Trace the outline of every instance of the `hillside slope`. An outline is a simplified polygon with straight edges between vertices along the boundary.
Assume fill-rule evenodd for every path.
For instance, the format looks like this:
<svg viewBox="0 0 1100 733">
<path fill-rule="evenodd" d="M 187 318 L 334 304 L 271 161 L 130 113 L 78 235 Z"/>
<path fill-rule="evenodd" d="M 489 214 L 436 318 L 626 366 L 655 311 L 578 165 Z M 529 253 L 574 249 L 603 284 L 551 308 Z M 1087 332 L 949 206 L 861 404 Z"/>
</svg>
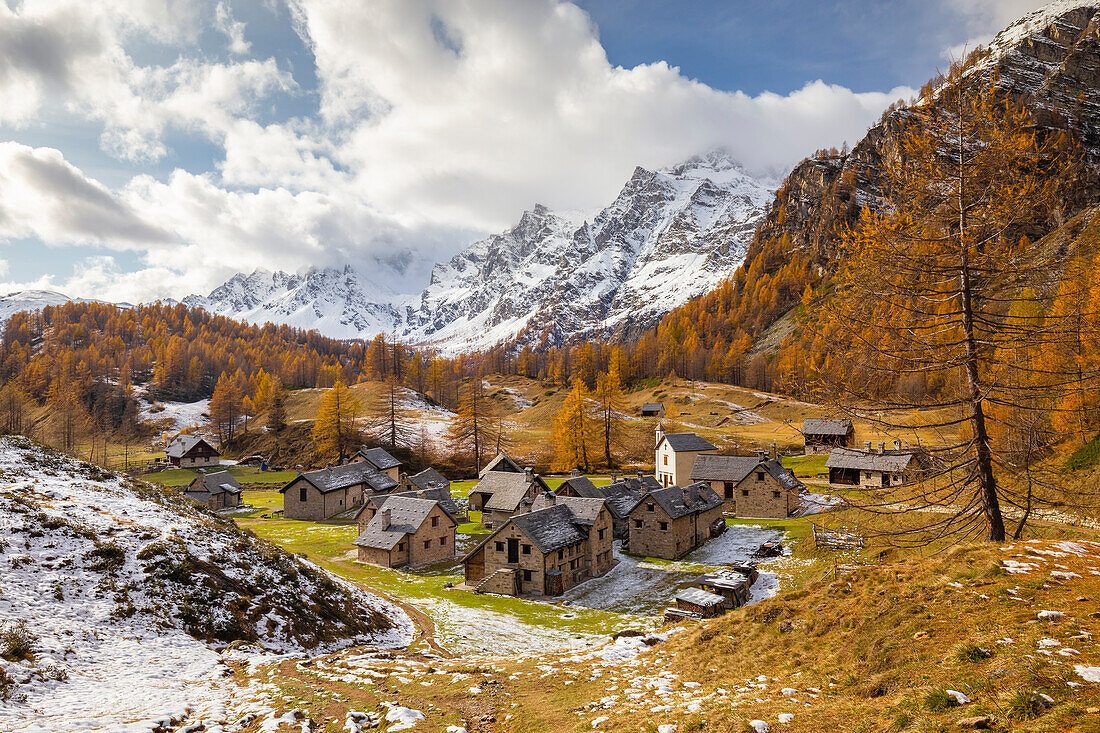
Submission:
<svg viewBox="0 0 1100 733">
<path fill-rule="evenodd" d="M 85 730 L 93 718 L 97 727 L 135 727 L 163 716 L 210 724 L 233 714 L 250 696 L 222 682 L 233 649 L 246 642 L 258 660 L 265 654 L 331 650 L 354 643 L 401 647 L 412 634 L 409 619 L 398 609 L 253 536 L 170 491 L 112 476 L 19 439 L 3 438 L 0 447 L 0 647 L 0 730 Z"/>
</svg>

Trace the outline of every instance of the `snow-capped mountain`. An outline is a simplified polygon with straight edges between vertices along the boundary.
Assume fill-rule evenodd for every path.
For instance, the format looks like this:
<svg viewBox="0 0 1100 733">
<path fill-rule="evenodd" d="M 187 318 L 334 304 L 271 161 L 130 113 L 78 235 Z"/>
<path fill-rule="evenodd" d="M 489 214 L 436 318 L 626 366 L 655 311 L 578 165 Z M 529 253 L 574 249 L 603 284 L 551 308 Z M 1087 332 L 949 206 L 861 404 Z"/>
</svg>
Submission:
<svg viewBox="0 0 1100 733">
<path fill-rule="evenodd" d="M 419 294 L 393 294 L 360 268 L 315 269 L 300 275 L 263 271 L 237 275 L 205 297 L 191 296 L 184 302 L 252 322 L 275 322 L 316 329 L 330 336 L 369 338 L 380 332 L 392 333 L 405 342 L 430 344 L 451 352 L 483 348 L 521 336 L 521 343 L 561 343 L 569 339 L 650 327 L 669 309 L 713 288 L 742 261 L 753 232 L 775 190 L 774 183 L 749 176 L 727 153 L 715 152 L 657 172 L 637 168 L 611 204 L 586 222 L 539 205 L 524 213 L 515 227 L 474 243 L 447 262 L 436 264 L 429 285 Z"/>
<path fill-rule="evenodd" d="M 36 311 L 48 306 L 60 305 L 70 301 L 69 297 L 59 292 L 42 290 L 24 290 L 0 295 L 0 322 L 6 321 L 13 314 L 23 311 Z"/>
</svg>

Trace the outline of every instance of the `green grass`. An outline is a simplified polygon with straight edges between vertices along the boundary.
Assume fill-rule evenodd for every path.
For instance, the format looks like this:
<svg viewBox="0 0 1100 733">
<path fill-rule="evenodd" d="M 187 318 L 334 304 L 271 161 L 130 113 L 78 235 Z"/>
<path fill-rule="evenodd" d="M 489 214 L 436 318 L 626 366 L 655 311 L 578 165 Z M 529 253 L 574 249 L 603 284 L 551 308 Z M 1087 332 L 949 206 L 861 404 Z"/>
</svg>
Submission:
<svg viewBox="0 0 1100 733">
<path fill-rule="evenodd" d="M 246 501 L 254 506 L 255 510 L 233 517 L 238 524 L 294 553 L 300 554 L 341 577 L 360 582 L 381 592 L 413 602 L 445 599 L 463 607 L 484 609 L 511 615 L 526 623 L 574 633 L 607 634 L 627 626 L 636 626 L 639 619 L 633 616 L 572 606 L 568 608 L 568 617 L 563 617 L 563 608 L 549 603 L 492 595 L 480 595 L 467 591 L 443 587 L 447 583 L 457 585 L 463 582 L 462 567 L 458 559 L 407 572 L 377 567 L 358 562 L 352 542 L 357 532 L 356 525 L 345 522 L 316 522 L 284 519 L 280 515 L 263 519 L 261 515 L 282 508 L 282 495 L 274 491 L 254 491 L 247 494 Z M 460 548 L 473 546 L 480 539 L 472 533 L 466 538 L 460 537 Z"/>
<path fill-rule="evenodd" d="M 1082 470 L 1096 466 L 1100 461 L 1100 435 L 1098 435 L 1083 446 L 1070 455 L 1066 462 L 1066 468 L 1072 471 Z"/>
<path fill-rule="evenodd" d="M 826 455 L 811 455 L 807 456 L 787 456 L 782 459 L 782 464 L 793 472 L 798 478 L 816 478 L 819 474 L 828 472 L 825 466 L 828 456 Z"/>
<path fill-rule="evenodd" d="M 243 485 L 256 484 L 276 485 L 281 487 L 297 475 L 296 471 L 272 471 L 262 472 L 257 468 L 249 466 L 223 466 L 216 468 L 208 469 L 209 472 L 220 470 L 226 470 Z M 188 485 L 193 480 L 197 473 L 194 469 L 169 469 L 149 474 L 141 477 L 145 480 L 171 487 L 179 487 Z"/>
</svg>

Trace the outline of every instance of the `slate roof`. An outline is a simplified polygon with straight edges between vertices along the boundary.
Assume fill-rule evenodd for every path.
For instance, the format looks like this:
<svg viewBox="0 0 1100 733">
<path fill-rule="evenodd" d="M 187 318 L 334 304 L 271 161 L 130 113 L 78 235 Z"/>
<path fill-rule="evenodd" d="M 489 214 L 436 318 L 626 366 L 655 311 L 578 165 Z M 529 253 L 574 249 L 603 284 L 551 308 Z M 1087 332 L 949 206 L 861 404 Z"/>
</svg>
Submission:
<svg viewBox="0 0 1100 733">
<path fill-rule="evenodd" d="M 674 452 L 688 452 L 712 450 L 717 450 L 717 447 L 712 444 L 704 438 L 694 433 L 674 433 L 670 434 L 663 434 L 662 440 L 667 442 Z"/>
<path fill-rule="evenodd" d="M 166 448 L 166 455 L 169 457 L 179 458 L 185 455 L 200 443 L 206 443 L 215 453 L 219 453 L 210 443 L 200 436 L 194 435 L 181 435 L 171 441 Z"/>
<path fill-rule="evenodd" d="M 769 459 L 763 462 L 763 466 L 768 473 L 779 482 L 782 487 L 789 491 L 799 491 L 804 488 L 804 484 L 794 476 L 792 471 L 782 466 L 780 461 L 773 459 Z"/>
<path fill-rule="evenodd" d="M 641 408 L 642 412 L 658 412 L 664 409 L 663 403 L 644 403 Z"/>
<path fill-rule="evenodd" d="M 360 484 L 366 484 L 373 492 L 388 493 L 398 486 L 398 482 L 385 474 L 380 473 L 368 460 L 304 473 L 289 482 L 280 491 L 284 493 L 291 483 L 301 478 L 305 479 L 322 493 L 326 493 L 343 489 Z"/>
<path fill-rule="evenodd" d="M 604 498 L 600 488 L 594 485 L 592 481 L 585 476 L 569 477 L 559 485 L 557 491 L 560 492 L 562 488 L 568 486 L 574 489 L 579 496 L 589 498 Z"/>
<path fill-rule="evenodd" d="M 453 517 L 458 517 L 464 514 L 452 497 L 447 489 L 438 488 L 434 489 L 421 489 L 404 492 L 398 492 L 369 499 L 366 503 L 383 502 L 390 496 L 425 499 L 438 502 L 447 513 Z M 363 509 L 368 505 L 365 503 Z"/>
<path fill-rule="evenodd" d="M 826 467 L 830 468 L 900 472 L 908 469 L 915 458 L 921 467 L 926 467 L 930 459 L 926 452 L 920 449 L 889 449 L 881 453 L 839 447 L 832 450 L 826 462 Z"/>
<path fill-rule="evenodd" d="M 804 421 L 802 427 L 801 431 L 804 435 L 831 436 L 836 436 L 841 437 L 845 436 L 853 430 L 853 425 L 851 420 L 847 419 L 835 419 L 809 418 Z"/>
<path fill-rule="evenodd" d="M 676 593 L 675 599 L 680 600 L 693 605 L 704 607 L 709 607 L 721 605 L 725 603 L 725 599 L 721 596 L 711 593 L 700 588 L 692 587 Z"/>
<path fill-rule="evenodd" d="M 406 496 L 390 495 L 385 498 L 377 513 L 353 542 L 357 546 L 389 550 L 396 546 L 406 535 L 414 534 L 423 524 L 434 507 L 438 505 L 437 501 Z M 383 518 L 382 511 L 390 511 L 390 525 L 383 530 Z"/>
<path fill-rule="evenodd" d="M 566 504 L 557 504 L 547 508 L 514 516 L 508 521 L 523 532 L 543 554 L 549 553 L 584 540 L 588 536 L 581 527 L 571 509 Z"/>
<path fill-rule="evenodd" d="M 545 492 L 536 496 L 532 502 L 531 511 L 535 512 L 558 504 L 562 504 L 568 507 L 572 513 L 577 523 L 586 526 L 593 526 L 605 504 L 604 498 L 588 498 L 564 496 L 559 496 L 550 492 Z M 550 503 L 552 496 L 553 504 Z"/>
<path fill-rule="evenodd" d="M 495 487 L 490 498 L 483 506 L 484 510 L 514 512 L 531 491 L 539 491 L 539 487 L 532 489 L 532 483 L 526 474 L 519 474 L 492 472 L 476 486 L 474 490 L 479 490 L 487 481 Z M 542 479 L 535 479 L 536 484 Z M 549 488 L 542 484 L 543 489 Z"/>
<path fill-rule="evenodd" d="M 685 487 L 672 486 L 648 492 L 639 503 L 643 502 L 648 498 L 652 498 L 668 515 L 671 519 L 675 519 L 707 511 L 722 505 L 723 501 L 708 485 L 702 482 L 698 482 Z"/>
<path fill-rule="evenodd" d="M 731 481 L 735 483 L 741 480 L 751 473 L 761 462 L 760 456 L 733 456 L 711 455 L 704 454 L 697 457 L 693 465 L 690 478 L 693 482 L 702 481 Z"/>
<path fill-rule="evenodd" d="M 380 447 L 368 448 L 362 445 L 358 452 L 366 461 L 380 471 L 386 470 L 403 465 L 402 462 L 397 459 Z"/>
<path fill-rule="evenodd" d="M 487 473 L 494 472 L 502 472 L 523 473 L 524 469 L 519 464 L 504 453 L 498 453 L 486 466 L 479 471 L 479 478 L 483 478 Z"/>
<path fill-rule="evenodd" d="M 205 501 L 214 495 L 225 494 L 239 495 L 241 491 L 239 482 L 227 471 L 220 471 L 208 474 L 201 472 L 196 476 L 195 480 L 184 489 L 185 496 L 201 501 Z"/>
<path fill-rule="evenodd" d="M 646 492 L 659 489 L 660 485 L 656 478 L 651 476 L 647 476 L 642 479 L 634 478 L 623 479 L 608 486 L 602 488 L 606 504 L 614 517 L 621 519 L 627 517 L 631 511 L 642 499 Z"/>
<path fill-rule="evenodd" d="M 426 490 L 444 487 L 449 487 L 451 482 L 433 468 L 430 467 L 418 473 L 408 477 L 409 482 L 417 488 Z"/>
</svg>

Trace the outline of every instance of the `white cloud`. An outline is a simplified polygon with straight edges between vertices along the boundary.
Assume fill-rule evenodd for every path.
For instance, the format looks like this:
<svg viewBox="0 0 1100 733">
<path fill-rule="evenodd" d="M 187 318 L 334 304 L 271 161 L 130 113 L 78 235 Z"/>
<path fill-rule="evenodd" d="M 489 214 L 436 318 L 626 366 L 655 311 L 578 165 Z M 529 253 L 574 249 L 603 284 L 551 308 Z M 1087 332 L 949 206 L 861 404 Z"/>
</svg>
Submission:
<svg viewBox="0 0 1100 733">
<path fill-rule="evenodd" d="M 250 50 L 251 44 L 244 39 L 245 23 L 234 20 L 227 2 L 219 2 L 215 11 L 216 24 L 218 29 L 225 34 L 229 41 L 229 50 L 236 55 L 246 55 Z"/>
<path fill-rule="evenodd" d="M 961 58 L 979 45 L 985 45 L 999 32 L 1013 22 L 1027 13 L 1050 4 L 1050 0 L 940 0 L 948 12 L 961 19 L 969 36 L 966 41 L 944 50 L 944 57 L 952 60 Z"/>
<path fill-rule="evenodd" d="M 288 0 L 295 28 L 314 53 L 319 90 L 299 89 L 281 59 L 249 57 L 253 50 L 225 0 L 26 0 L 16 12 L 0 2 L 0 98 L 20 100 L 0 107 L 0 121 L 48 125 L 60 112 L 101 125 L 100 147 L 115 158 L 142 163 L 166 158 L 172 130 L 199 137 L 222 152 L 213 169 L 189 170 L 185 165 L 163 178 L 141 175 L 112 192 L 68 163 L 60 151 L 15 145 L 0 155 L 0 237 L 37 237 L 50 244 L 92 242 L 144 252 L 151 268 L 140 278 L 101 261 L 64 286 L 77 296 L 104 285 L 132 300 L 206 289 L 235 270 L 372 262 L 398 271 L 392 281 L 407 291 L 424 286 L 431 263 L 479 235 L 506 227 L 536 201 L 556 208 L 589 210 L 608 203 L 636 165 L 659 167 L 717 147 L 727 147 L 751 169 L 781 172 L 815 149 L 857 140 L 890 101 L 913 94 L 909 88 L 867 94 L 813 80 L 789 95 L 727 93 L 693 80 L 661 60 L 627 69 L 610 65 L 591 19 L 575 5 L 557 0 L 375 0 L 363 4 L 329 0 Z M 314 114 L 268 122 L 279 95 L 317 101 Z M 195 45 L 209 28 L 230 41 L 212 54 Z M 158 56 L 131 49 L 170 49 L 163 64 L 136 62 Z M 171 246 L 170 266 L 158 253 Z"/>
</svg>

